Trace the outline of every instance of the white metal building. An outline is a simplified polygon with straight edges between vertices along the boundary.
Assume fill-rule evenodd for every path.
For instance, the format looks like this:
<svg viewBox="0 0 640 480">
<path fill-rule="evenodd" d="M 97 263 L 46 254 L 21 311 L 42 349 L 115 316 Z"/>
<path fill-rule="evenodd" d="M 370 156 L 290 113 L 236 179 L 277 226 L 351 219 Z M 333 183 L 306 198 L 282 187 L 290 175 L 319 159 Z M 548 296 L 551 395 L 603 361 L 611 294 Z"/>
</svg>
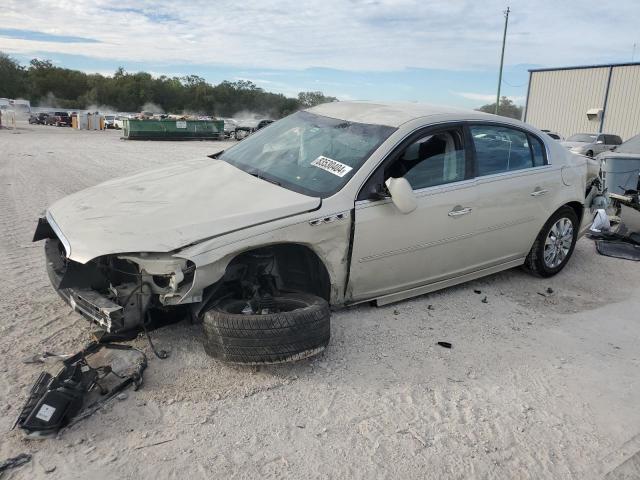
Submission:
<svg viewBox="0 0 640 480">
<path fill-rule="evenodd" d="M 523 120 L 539 128 L 555 131 L 566 137 L 575 133 L 607 133 L 620 135 L 624 141 L 640 132 L 640 62 L 632 63 L 529 70 L 530 75 L 524 116 Z"/>
</svg>

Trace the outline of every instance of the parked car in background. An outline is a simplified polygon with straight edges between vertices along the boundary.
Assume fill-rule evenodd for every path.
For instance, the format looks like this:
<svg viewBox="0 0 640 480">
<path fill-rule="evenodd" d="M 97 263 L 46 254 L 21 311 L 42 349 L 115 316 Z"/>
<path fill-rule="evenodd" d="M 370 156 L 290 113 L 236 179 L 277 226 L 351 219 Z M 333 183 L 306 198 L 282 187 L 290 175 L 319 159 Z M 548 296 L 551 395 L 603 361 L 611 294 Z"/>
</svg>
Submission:
<svg viewBox="0 0 640 480">
<path fill-rule="evenodd" d="M 107 182 L 73 194 L 54 203 L 39 221 L 33 241 L 45 239 L 46 268 L 55 289 L 78 312 L 112 332 L 137 331 L 157 312 L 187 312 L 204 323 L 205 350 L 215 358 L 238 363 L 275 363 L 307 357 L 322 351 L 329 341 L 330 307 L 369 302 L 384 305 L 519 266 L 545 278 L 560 272 L 571 258 L 577 239 L 590 225 L 589 200 L 598 180 L 587 157 L 573 154 L 539 130 L 520 121 L 472 111 L 415 104 L 334 102 L 297 112 L 257 132 L 232 147 L 206 157 Z"/>
<path fill-rule="evenodd" d="M 564 146 L 574 153 L 585 155 L 589 157 L 593 157 L 605 151 L 610 150 L 618 145 L 622 144 L 622 140 L 618 135 L 606 134 L 599 134 L 579 133 L 571 136 L 561 143 Z"/>
<path fill-rule="evenodd" d="M 47 119 L 49 115 L 48 113 L 39 113 L 35 114 L 32 114 L 29 118 L 29 124 L 35 124 L 44 125 L 47 123 Z"/>
<path fill-rule="evenodd" d="M 114 115 L 104 115 L 104 123 L 105 129 L 114 129 L 116 128 L 115 124 L 116 116 Z"/>
<path fill-rule="evenodd" d="M 558 133 L 550 130 L 542 129 L 541 131 L 546 133 L 547 135 L 555 140 L 562 141 L 564 140 L 562 136 Z"/>
<path fill-rule="evenodd" d="M 256 130 L 259 130 L 265 127 L 274 122 L 274 120 L 268 119 L 264 119 L 260 121 L 259 121 L 257 125 Z"/>
<path fill-rule="evenodd" d="M 128 118 L 130 118 L 129 117 L 122 115 L 117 115 L 114 121 L 114 128 L 119 130 L 124 128 L 124 120 Z"/>
<path fill-rule="evenodd" d="M 238 123 L 236 120 L 228 118 L 223 118 L 224 124 L 224 134 L 225 138 L 230 138 L 235 135 L 235 131 L 238 125 Z"/>
<path fill-rule="evenodd" d="M 263 128 L 274 122 L 274 120 L 268 119 L 258 120 L 248 120 L 236 127 L 235 132 L 235 136 L 236 140 L 241 140 L 245 138 L 250 135 L 250 134 Z"/>
<path fill-rule="evenodd" d="M 47 125 L 64 126 L 70 127 L 72 123 L 71 122 L 71 116 L 66 112 L 61 111 L 57 111 L 48 115 L 46 122 Z"/>
</svg>

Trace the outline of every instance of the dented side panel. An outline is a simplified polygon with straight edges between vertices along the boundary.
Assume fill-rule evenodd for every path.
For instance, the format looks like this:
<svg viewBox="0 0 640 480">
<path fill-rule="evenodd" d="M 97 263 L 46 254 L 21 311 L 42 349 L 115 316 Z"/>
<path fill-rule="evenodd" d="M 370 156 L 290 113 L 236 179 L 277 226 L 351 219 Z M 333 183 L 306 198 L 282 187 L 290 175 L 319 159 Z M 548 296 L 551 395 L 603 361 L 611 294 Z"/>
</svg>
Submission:
<svg viewBox="0 0 640 480">
<path fill-rule="evenodd" d="M 348 260 L 351 229 L 351 217 L 349 212 L 342 211 L 318 217 L 318 213 L 314 216 L 310 214 L 301 216 L 300 221 L 293 224 L 286 224 L 291 221 L 282 221 L 269 224 L 270 230 L 260 227 L 249 229 L 205 242 L 180 251 L 178 255 L 194 262 L 196 266 L 196 273 L 191 292 L 187 295 L 193 295 L 222 278 L 229 263 L 241 253 L 254 249 L 277 244 L 299 244 L 307 247 L 316 253 L 328 271 L 331 285 L 331 304 L 338 305 L 345 303 L 344 293 L 348 269 Z"/>
</svg>

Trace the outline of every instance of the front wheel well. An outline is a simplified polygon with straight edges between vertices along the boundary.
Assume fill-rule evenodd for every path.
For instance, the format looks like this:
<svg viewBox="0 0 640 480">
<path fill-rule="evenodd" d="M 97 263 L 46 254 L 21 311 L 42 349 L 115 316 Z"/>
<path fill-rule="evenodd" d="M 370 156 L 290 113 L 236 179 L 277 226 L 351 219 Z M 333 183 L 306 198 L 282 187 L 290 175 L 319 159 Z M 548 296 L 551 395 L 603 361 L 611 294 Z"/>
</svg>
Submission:
<svg viewBox="0 0 640 480">
<path fill-rule="evenodd" d="M 274 244 L 242 252 L 231 260 L 227 267 L 222 281 L 232 281 L 243 275 L 258 263 L 264 264 L 266 273 L 273 274 L 277 279 L 278 287 L 287 290 L 299 291 L 316 295 L 330 302 L 331 288 L 330 276 L 327 269 L 320 257 L 310 248 L 301 244 L 289 243 L 285 244 Z"/>
</svg>

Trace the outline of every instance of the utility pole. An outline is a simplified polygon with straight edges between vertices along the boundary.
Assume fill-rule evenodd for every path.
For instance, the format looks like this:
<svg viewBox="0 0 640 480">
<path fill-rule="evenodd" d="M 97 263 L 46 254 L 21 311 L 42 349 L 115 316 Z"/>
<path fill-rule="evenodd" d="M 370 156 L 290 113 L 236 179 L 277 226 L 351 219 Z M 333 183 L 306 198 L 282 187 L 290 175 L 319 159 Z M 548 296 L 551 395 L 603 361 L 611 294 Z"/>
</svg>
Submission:
<svg viewBox="0 0 640 480">
<path fill-rule="evenodd" d="M 632 56 L 632 57 L 631 61 L 633 62 L 635 58 L 636 48 L 637 44 L 635 42 L 633 45 Z"/>
<path fill-rule="evenodd" d="M 510 9 L 508 6 L 506 11 L 504 11 L 505 19 L 503 38 L 501 56 L 500 64 L 498 85 L 496 101 L 495 112 L 497 116 L 499 107 L 500 99 L 500 94 L 502 78 L 503 66 L 506 38 Z"/>
</svg>

